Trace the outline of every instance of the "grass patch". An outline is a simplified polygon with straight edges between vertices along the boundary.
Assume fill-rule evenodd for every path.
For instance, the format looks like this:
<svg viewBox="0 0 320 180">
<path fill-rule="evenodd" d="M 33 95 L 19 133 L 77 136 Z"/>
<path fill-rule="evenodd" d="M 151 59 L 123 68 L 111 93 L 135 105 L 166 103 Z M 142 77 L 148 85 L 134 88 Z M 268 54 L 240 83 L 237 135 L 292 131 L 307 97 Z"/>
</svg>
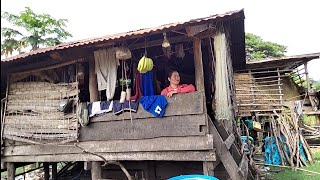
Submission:
<svg viewBox="0 0 320 180">
<path fill-rule="evenodd" d="M 320 180 L 320 175 L 313 174 L 308 172 L 298 170 L 296 171 L 292 171 L 289 169 L 285 169 L 285 170 L 279 173 L 272 173 L 272 179 L 277 180 Z M 315 163 L 306 167 L 302 168 L 311 171 L 320 173 L 320 148 L 316 148 L 318 149 L 312 149 L 312 152 L 315 158 Z M 275 169 L 280 169 L 278 168 L 272 168 Z"/>
</svg>

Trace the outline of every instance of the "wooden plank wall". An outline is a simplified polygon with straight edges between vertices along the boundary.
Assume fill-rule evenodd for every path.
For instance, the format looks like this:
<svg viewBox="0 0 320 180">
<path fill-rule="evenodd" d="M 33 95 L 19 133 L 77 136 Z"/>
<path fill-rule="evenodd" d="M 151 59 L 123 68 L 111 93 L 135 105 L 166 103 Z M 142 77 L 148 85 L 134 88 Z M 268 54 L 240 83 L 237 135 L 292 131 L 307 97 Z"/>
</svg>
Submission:
<svg viewBox="0 0 320 180">
<path fill-rule="evenodd" d="M 171 98 L 167 98 L 168 102 L 165 115 L 163 118 L 156 118 L 151 114 L 143 109 L 144 108 L 140 105 L 137 113 L 132 113 L 133 120 L 131 121 L 129 112 L 117 116 L 112 113 L 97 117 L 93 117 L 89 125 L 80 129 L 80 141 L 124 139 L 141 139 L 161 137 L 166 137 L 197 136 L 205 135 L 207 133 L 204 127 L 206 126 L 207 118 L 206 114 L 204 112 L 204 94 L 201 92 L 193 92 L 195 93 L 181 94 L 176 95 Z"/>
</svg>

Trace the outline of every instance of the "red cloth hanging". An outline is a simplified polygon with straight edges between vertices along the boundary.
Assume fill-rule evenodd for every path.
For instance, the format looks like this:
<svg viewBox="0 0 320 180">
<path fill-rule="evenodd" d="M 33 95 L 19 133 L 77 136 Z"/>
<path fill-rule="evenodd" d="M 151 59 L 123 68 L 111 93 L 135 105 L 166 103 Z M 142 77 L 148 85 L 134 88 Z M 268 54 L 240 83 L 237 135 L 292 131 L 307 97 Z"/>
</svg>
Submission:
<svg viewBox="0 0 320 180">
<path fill-rule="evenodd" d="M 135 77 L 134 87 L 135 91 L 135 95 L 133 96 L 132 96 L 130 100 L 133 101 L 137 101 L 138 98 L 142 96 L 141 85 L 141 75 L 137 70 Z"/>
</svg>

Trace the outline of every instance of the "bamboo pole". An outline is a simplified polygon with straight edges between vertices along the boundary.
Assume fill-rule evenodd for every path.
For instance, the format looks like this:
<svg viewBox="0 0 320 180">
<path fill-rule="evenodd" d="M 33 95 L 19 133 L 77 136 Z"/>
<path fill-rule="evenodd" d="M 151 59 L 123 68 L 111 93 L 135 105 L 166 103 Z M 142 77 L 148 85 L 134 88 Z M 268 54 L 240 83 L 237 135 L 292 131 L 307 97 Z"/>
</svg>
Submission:
<svg viewBox="0 0 320 180">
<path fill-rule="evenodd" d="M 278 151 L 279 151 L 281 162 L 282 165 L 284 165 L 284 157 L 283 153 L 280 148 L 279 141 L 278 143 L 278 138 L 280 138 L 278 135 L 275 125 L 275 121 L 273 116 L 270 117 L 272 117 L 271 119 L 272 131 L 274 135 Z"/>
</svg>

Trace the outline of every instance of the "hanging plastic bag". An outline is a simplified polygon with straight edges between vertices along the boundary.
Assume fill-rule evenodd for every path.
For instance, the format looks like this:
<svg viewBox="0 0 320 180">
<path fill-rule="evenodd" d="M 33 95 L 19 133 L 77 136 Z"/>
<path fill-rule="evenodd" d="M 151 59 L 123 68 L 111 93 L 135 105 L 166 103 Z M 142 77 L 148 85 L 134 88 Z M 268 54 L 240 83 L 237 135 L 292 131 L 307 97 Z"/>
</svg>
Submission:
<svg viewBox="0 0 320 180">
<path fill-rule="evenodd" d="M 116 59 L 122 60 L 126 60 L 131 58 L 132 56 L 131 52 L 129 48 L 125 46 L 123 46 L 119 47 L 116 51 Z"/>
<path fill-rule="evenodd" d="M 61 112 L 67 113 L 70 112 L 73 102 L 73 101 L 74 100 L 70 99 L 65 98 L 67 99 L 62 99 L 59 104 L 58 110 Z"/>
</svg>

